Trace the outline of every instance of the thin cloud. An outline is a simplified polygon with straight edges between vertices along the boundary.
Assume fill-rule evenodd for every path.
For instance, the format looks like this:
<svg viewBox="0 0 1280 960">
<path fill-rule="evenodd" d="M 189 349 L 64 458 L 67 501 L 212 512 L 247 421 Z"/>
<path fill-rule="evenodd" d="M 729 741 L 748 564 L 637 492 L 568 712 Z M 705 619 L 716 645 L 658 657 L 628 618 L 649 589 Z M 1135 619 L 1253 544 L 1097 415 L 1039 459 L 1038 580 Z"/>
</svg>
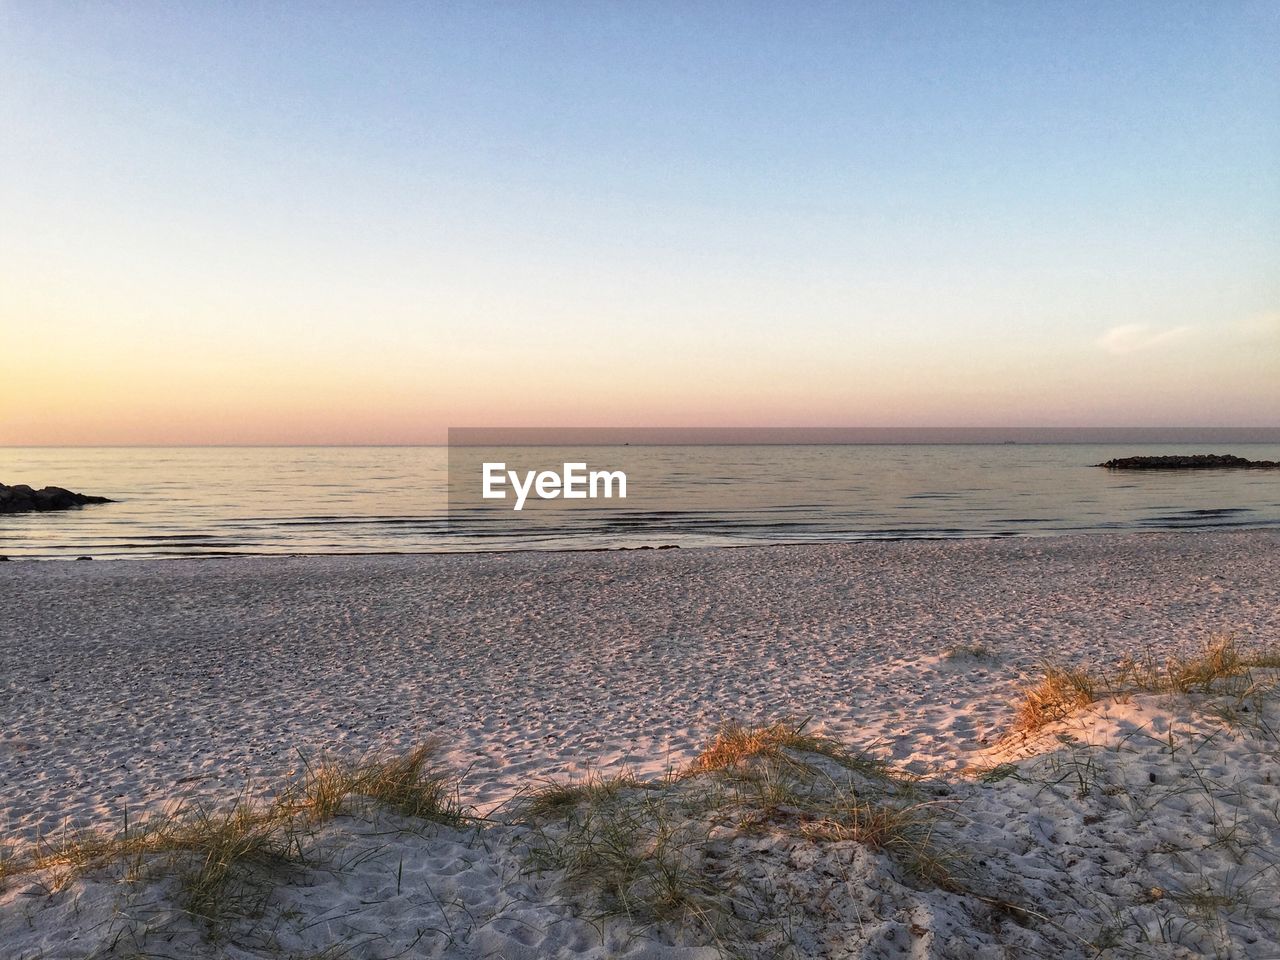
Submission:
<svg viewBox="0 0 1280 960">
<path fill-rule="evenodd" d="M 1110 328 L 1097 340 L 1097 345 L 1108 352 L 1119 355 L 1134 353 L 1183 340 L 1193 332 L 1194 327 L 1188 325 L 1166 328 L 1160 328 L 1147 324 L 1127 324 Z"/>
<path fill-rule="evenodd" d="M 1246 342 L 1267 342 L 1280 338 L 1280 311 L 1252 316 L 1236 323 L 1236 331 L 1240 338 Z"/>
</svg>

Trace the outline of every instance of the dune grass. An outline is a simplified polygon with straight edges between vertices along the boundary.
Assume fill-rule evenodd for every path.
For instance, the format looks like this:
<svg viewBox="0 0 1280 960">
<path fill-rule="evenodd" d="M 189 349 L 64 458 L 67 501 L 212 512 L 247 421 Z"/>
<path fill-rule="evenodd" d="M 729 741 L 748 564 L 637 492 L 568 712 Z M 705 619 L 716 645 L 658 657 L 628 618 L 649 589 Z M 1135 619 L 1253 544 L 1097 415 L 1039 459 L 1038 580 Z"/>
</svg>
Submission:
<svg viewBox="0 0 1280 960">
<path fill-rule="evenodd" d="M 1146 692 L 1169 693 L 1206 693 L 1221 692 L 1231 681 L 1246 677 L 1254 670 L 1280 667 L 1280 650 L 1273 645 L 1242 646 L 1232 635 L 1216 635 L 1205 642 L 1198 651 L 1187 655 L 1171 654 L 1161 658 L 1151 655 L 1126 661 L 1120 667 L 1119 685 Z"/>
<path fill-rule="evenodd" d="M 302 825 L 279 805 L 255 805 L 242 798 L 222 810 L 194 806 L 156 815 L 113 832 L 104 830 L 66 831 L 58 837 L 40 839 L 25 850 L 14 851 L 8 860 L 5 879 L 26 875 L 36 876 L 50 893 L 63 889 L 79 877 L 114 864 L 123 866 L 121 874 L 129 882 L 176 880 L 182 909 L 215 927 L 231 917 L 250 915 L 268 894 L 275 880 L 306 864 L 301 841 Z"/>
<path fill-rule="evenodd" d="M 640 780 L 628 771 L 606 776 L 593 771 L 580 779 L 565 781 L 545 780 L 510 803 L 514 811 L 512 818 L 514 822 L 536 823 L 565 818 L 581 805 L 596 805 L 606 802 L 624 790 L 657 789 L 658 783 Z"/>
<path fill-rule="evenodd" d="M 456 825 L 466 820 L 466 810 L 458 800 L 455 778 L 438 763 L 439 744 L 431 741 L 402 752 L 389 752 L 370 754 L 353 761 L 328 761 L 313 765 L 304 755 L 304 773 L 300 783 L 290 785 L 281 794 L 276 804 L 297 813 L 305 813 L 312 823 L 324 822 L 336 816 L 357 812 L 358 807 L 371 804 L 402 816 Z"/>
<path fill-rule="evenodd" d="M 557 822 L 552 830 L 539 830 L 530 846 L 530 863 L 537 871 L 560 870 L 571 885 L 591 891 L 598 917 L 615 916 L 642 923 L 686 922 L 714 935 L 721 931 L 715 884 L 700 869 L 706 831 L 693 819 L 678 792 L 640 790 L 597 792 L 568 810 L 566 818 Z"/>
<path fill-rule="evenodd" d="M 724 724 L 709 745 L 701 751 L 689 768 L 691 774 L 712 771 L 741 771 L 756 761 L 769 761 L 791 764 L 799 762 L 795 754 L 802 753 L 838 755 L 839 745 L 825 738 L 805 733 L 808 720 L 792 721 L 784 719 L 768 725 L 750 726 L 734 721 Z"/>
<path fill-rule="evenodd" d="M 1141 693 L 1174 694 L 1243 694 L 1256 686 L 1253 671 L 1280 667 L 1280 650 L 1272 645 L 1243 646 L 1231 635 L 1214 635 L 1195 652 L 1187 654 L 1171 653 L 1161 657 L 1152 653 L 1140 658 L 1125 659 L 1114 671 L 1092 671 L 1086 668 L 1069 668 L 1053 664 L 1046 665 L 1039 680 L 1025 688 L 1016 709 L 1013 733 L 1030 734 L 1104 698 Z"/>
<path fill-rule="evenodd" d="M 61 889 L 85 874 L 115 864 L 124 864 L 124 877 L 133 880 L 177 879 L 182 909 L 215 928 L 231 918 L 249 915 L 262 905 L 277 880 L 308 865 L 305 841 L 320 826 L 338 816 L 382 810 L 404 817 L 447 824 L 463 824 L 468 814 L 458 802 L 453 777 L 439 764 L 437 744 L 427 743 L 401 753 L 376 754 L 353 760 L 307 764 L 301 778 L 286 782 L 271 801 L 255 802 L 243 796 L 223 808 L 187 804 L 114 830 L 66 831 L 57 837 L 40 839 L 23 850 L 10 847 L 0 859 L 0 883 L 21 875 L 37 875 L 50 891 Z"/>
<path fill-rule="evenodd" d="M 958 889 L 961 858 L 955 849 L 939 842 L 936 833 L 940 812 L 936 801 L 887 802 L 883 799 L 870 800 L 850 795 L 831 806 L 822 818 L 801 822 L 800 831 L 807 838 L 829 842 L 852 841 L 886 853 L 916 881 L 948 889 Z"/>
<path fill-rule="evenodd" d="M 1070 669 L 1049 665 L 1044 670 L 1044 674 L 1039 682 L 1025 689 L 1022 701 L 1018 707 L 1013 729 L 1020 732 L 1034 732 L 1051 723 L 1095 702 L 1099 698 L 1100 682 L 1098 678 L 1081 669 Z"/>
<path fill-rule="evenodd" d="M 851 750 L 835 739 L 807 731 L 810 720 L 785 718 L 769 724 L 752 726 L 735 721 L 726 722 L 681 775 L 694 776 L 710 772 L 739 775 L 750 774 L 764 768 L 781 766 L 799 770 L 809 767 L 815 757 L 826 758 L 845 768 L 868 774 L 885 775 L 887 769 L 883 763 L 867 754 Z"/>
<path fill-rule="evenodd" d="M 184 907 L 194 915 L 215 926 L 234 916 L 246 916 L 258 912 L 278 878 L 286 876 L 307 861 L 300 840 L 300 825 L 274 808 L 260 809 L 243 802 L 225 811 L 199 809 L 176 823 L 171 831 L 157 834 L 150 853 L 174 855 L 168 865 L 176 866 Z"/>
<path fill-rule="evenodd" d="M 992 874 L 945 784 L 904 775 L 791 719 L 755 726 L 734 722 L 721 727 L 688 767 L 645 781 L 627 772 L 539 784 L 488 823 L 509 829 L 529 872 L 551 884 L 553 900 L 595 923 L 622 921 L 635 935 L 717 948 L 723 956 L 799 956 L 828 907 L 809 897 L 836 874 L 805 874 L 806 864 L 821 863 L 823 871 L 870 863 L 883 882 L 965 900 L 977 921 L 1059 929 L 1016 884 Z M 116 832 L 85 832 L 0 855 L 0 876 L 39 875 L 38 884 L 57 888 L 100 867 L 116 865 L 111 877 L 127 884 L 168 883 L 167 898 L 202 926 L 213 949 L 269 941 L 269 932 L 296 906 L 278 896 L 281 883 L 303 882 L 313 866 L 339 874 L 347 867 L 315 830 L 336 818 L 373 816 L 379 811 L 446 824 L 465 824 L 469 819 L 432 743 L 401 753 L 378 753 L 351 760 L 308 761 L 268 802 L 240 800 L 225 808 L 195 808 L 127 825 Z M 1266 660 L 1248 651 L 1215 648 L 1142 674 L 1130 689 L 1210 690 Z M 1231 915 L 1253 916 L 1241 895 L 1228 901 L 1218 882 L 1160 895 L 1206 926 Z M 1240 860 L 1253 855 L 1222 784 L 1202 784 L 1215 845 Z M 1053 714 L 1089 697 L 1111 695 L 1120 681 L 1064 671 L 1039 696 L 1037 709 Z M 1105 770 L 1079 767 L 1077 773 L 1048 771 L 1094 809 L 1118 810 L 1129 798 Z M 1132 944 L 1136 921 L 1119 904 L 1113 921 L 1105 917 L 1089 944 Z M 988 786 L 1022 777 L 1010 763 L 984 778 Z M 356 939 L 315 956 L 343 956 Z M 1167 904 L 1160 916 L 1172 924 L 1179 915 Z M 141 921 L 139 944 L 156 932 Z M 790 939 L 794 924 L 807 925 L 799 940 Z M 1183 785 L 1177 796 L 1200 802 Z M 1158 801 L 1135 792 L 1133 802 Z"/>
<path fill-rule="evenodd" d="M 534 872 L 559 871 L 595 917 L 698 931 L 699 938 L 734 956 L 736 947 L 784 924 L 785 901 L 741 872 L 742 862 L 728 852 L 736 843 L 754 838 L 793 845 L 859 844 L 889 858 L 905 882 L 956 889 L 960 858 L 939 839 L 937 824 L 948 814 L 943 802 L 923 796 L 914 777 L 894 775 L 883 763 L 809 729 L 806 721 L 787 720 L 755 726 L 736 722 L 723 725 L 689 766 L 657 780 L 641 782 L 630 776 L 588 779 L 548 785 L 526 798 L 518 816 L 534 828 L 529 840 L 529 863 Z"/>
</svg>

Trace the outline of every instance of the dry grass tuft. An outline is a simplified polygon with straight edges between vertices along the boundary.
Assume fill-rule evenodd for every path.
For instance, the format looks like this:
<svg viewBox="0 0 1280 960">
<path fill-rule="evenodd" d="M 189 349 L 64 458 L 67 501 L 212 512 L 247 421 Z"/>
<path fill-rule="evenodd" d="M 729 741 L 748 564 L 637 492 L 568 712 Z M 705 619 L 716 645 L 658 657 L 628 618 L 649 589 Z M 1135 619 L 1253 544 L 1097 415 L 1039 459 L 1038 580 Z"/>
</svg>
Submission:
<svg viewBox="0 0 1280 960">
<path fill-rule="evenodd" d="M 402 816 L 452 824 L 465 820 L 465 811 L 458 799 L 453 777 L 437 763 L 438 743 L 428 742 L 406 752 L 367 759 L 353 770 L 354 792 Z"/>
<path fill-rule="evenodd" d="M 6 842 L 0 842 L 0 893 L 4 890 L 6 880 L 16 872 L 17 858 L 12 845 Z"/>
<path fill-rule="evenodd" d="M 278 807 L 258 808 L 242 802 L 225 811 L 197 810 L 191 817 L 153 835 L 153 851 L 181 854 L 178 870 L 183 892 L 183 904 L 192 914 L 216 925 L 230 916 L 252 913 L 270 893 L 273 878 L 305 863 L 296 822 Z"/>
<path fill-rule="evenodd" d="M 307 768 L 301 781 L 286 785 L 272 803 L 254 803 L 243 797 L 226 809 L 190 808 L 156 816 L 116 831 L 67 832 L 54 841 L 42 840 L 21 851 L 6 847 L 0 857 L 0 882 L 14 875 L 39 873 L 49 889 L 60 889 L 85 873 L 115 864 L 124 864 L 126 877 L 158 879 L 168 876 L 178 879 L 184 909 L 215 927 L 228 918 L 250 915 L 267 901 L 276 876 L 305 864 L 304 840 L 314 828 L 339 815 L 351 812 L 350 798 L 359 796 L 368 804 L 407 817 L 454 824 L 466 819 L 451 778 L 436 762 L 437 745 L 428 743 L 403 753 L 375 756 L 352 763 L 331 763 Z"/>
<path fill-rule="evenodd" d="M 832 842 L 853 841 L 888 854 L 915 878 L 945 888 L 953 888 L 956 883 L 954 854 L 941 848 L 936 842 L 935 831 L 940 814 L 936 803 L 918 803 L 872 802 L 852 795 L 846 802 L 835 806 L 823 819 L 801 823 L 800 834 L 810 839 Z"/>
<path fill-rule="evenodd" d="M 175 820 L 169 816 L 159 815 L 140 824 L 126 825 L 120 832 L 66 830 L 56 839 L 42 838 L 26 849 L 13 851 L 9 864 L 9 876 L 43 872 L 49 889 L 58 890 L 83 874 L 119 860 L 130 860 L 135 871 L 147 857 L 169 849 L 168 840 L 175 829 Z"/>
<path fill-rule="evenodd" d="M 351 765 L 338 763 L 324 763 L 314 766 L 303 756 L 304 772 L 300 784 L 295 784 L 286 789 L 277 802 L 316 823 L 323 823 L 350 812 L 350 800 L 355 787 L 355 778 Z"/>
<path fill-rule="evenodd" d="M 579 806 L 598 804 L 609 800 L 625 790 L 653 789 L 655 784 L 640 780 L 627 771 L 607 778 L 594 772 L 579 780 L 564 782 L 549 781 L 514 801 L 515 814 L 513 819 L 519 822 L 537 822 L 568 817 Z"/>
<path fill-rule="evenodd" d="M 864 772 L 881 771 L 882 765 L 869 757 L 852 752 L 833 738 L 804 732 L 809 720 L 783 719 L 768 725 L 750 726 L 732 720 L 722 726 L 711 743 L 702 751 L 685 772 L 686 776 L 709 772 L 750 773 L 762 766 L 780 766 L 798 769 L 810 766 L 805 754 L 825 757 L 851 769 L 859 769 Z"/>
<path fill-rule="evenodd" d="M 1239 696 L 1268 685 L 1256 683 L 1251 673 L 1255 669 L 1280 668 L 1280 650 L 1270 646 L 1243 648 L 1229 634 L 1212 637 L 1198 652 L 1189 655 L 1173 654 L 1160 659 L 1154 656 L 1123 661 L 1114 675 L 1109 676 L 1084 670 L 1047 666 L 1042 681 L 1026 689 L 1013 726 L 1014 732 L 1034 732 L 1107 695 L 1114 696 L 1135 693 L 1190 694 L 1230 693 Z"/>
<path fill-rule="evenodd" d="M 530 862 L 535 870 L 558 869 L 571 884 L 592 892 L 593 908 L 600 917 L 622 917 L 633 923 L 688 925 L 717 940 L 732 923 L 718 889 L 703 869 L 707 829 L 694 817 L 677 781 L 666 781 L 647 791 L 627 789 L 639 785 L 611 780 L 542 795 L 537 809 L 548 815 L 549 823 L 538 825 L 529 845 Z"/>
<path fill-rule="evenodd" d="M 1253 670 L 1280 667 L 1280 652 L 1269 645 L 1243 649 L 1231 635 L 1220 635 L 1212 638 L 1196 653 L 1189 655 L 1171 655 L 1162 660 L 1149 656 L 1140 660 L 1130 659 L 1121 664 L 1120 673 L 1122 682 L 1131 688 L 1147 692 L 1168 693 L 1217 692 L 1224 682 L 1246 675 Z"/>
<path fill-rule="evenodd" d="M 1216 681 L 1236 676 L 1247 667 L 1246 659 L 1242 654 L 1233 637 L 1217 637 L 1208 642 L 1199 654 L 1186 657 L 1172 657 L 1166 662 L 1165 674 L 1169 686 L 1175 691 L 1184 693 L 1196 690 L 1208 691 Z"/>
<path fill-rule="evenodd" d="M 303 863 L 298 827 L 290 813 L 279 805 L 255 806 L 241 799 L 228 809 L 219 812 L 199 808 L 158 816 L 114 833 L 102 831 L 67 832 L 55 841 L 43 840 L 8 861 L 10 874 L 41 873 L 49 890 L 60 890 L 82 875 L 118 862 L 124 864 L 126 877 L 178 877 L 184 909 L 211 924 L 248 912 L 250 900 L 258 903 L 271 887 L 265 878 Z"/>
<path fill-rule="evenodd" d="M 312 823 L 322 823 L 334 817 L 353 812 L 352 798 L 358 798 L 402 816 L 456 825 L 466 819 L 465 809 L 458 800 L 454 778 L 438 763 L 439 743 L 429 741 L 405 752 L 373 754 L 352 762 L 328 762 L 313 766 L 303 757 L 305 770 L 301 784 L 286 791 L 278 803 L 306 815 Z"/>
<path fill-rule="evenodd" d="M 1091 704 L 1098 699 L 1099 681 L 1084 670 L 1072 670 L 1049 665 L 1040 682 L 1026 689 L 1015 720 L 1014 729 L 1020 732 L 1033 732 L 1052 722 L 1062 719 L 1074 711 Z"/>
<path fill-rule="evenodd" d="M 528 857 L 534 871 L 555 870 L 589 896 L 583 905 L 601 917 L 618 917 L 644 924 L 678 924 L 736 956 L 735 948 L 764 934 L 765 927 L 785 919 L 774 889 L 739 874 L 726 854 L 738 837 L 767 836 L 796 845 L 846 841 L 862 844 L 886 855 L 913 881 L 956 888 L 955 856 L 936 841 L 936 830 L 944 817 L 939 800 L 921 801 L 916 781 L 888 773 L 884 765 L 831 739 L 806 732 L 804 723 L 785 720 L 757 727 L 734 722 L 723 726 L 690 768 L 657 781 L 639 781 L 628 775 L 551 785 L 530 795 L 517 808 L 519 819 L 531 826 Z"/>
</svg>

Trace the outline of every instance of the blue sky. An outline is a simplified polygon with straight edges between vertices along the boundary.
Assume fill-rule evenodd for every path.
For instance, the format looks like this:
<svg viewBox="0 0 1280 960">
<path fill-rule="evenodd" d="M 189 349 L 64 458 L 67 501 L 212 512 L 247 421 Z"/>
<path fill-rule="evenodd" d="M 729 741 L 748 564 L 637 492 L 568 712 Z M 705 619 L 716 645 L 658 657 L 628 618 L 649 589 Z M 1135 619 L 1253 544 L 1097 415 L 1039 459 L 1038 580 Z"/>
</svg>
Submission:
<svg viewBox="0 0 1280 960">
<path fill-rule="evenodd" d="M 0 361 L 12 389 L 43 400 L 44 413 L 0 428 L 0 442 L 406 441 L 438 439 L 450 423 L 958 425 L 1274 424 L 1280 421 L 1280 10 L 1274 3 L 1192 4 L 57 4 L 0 2 L 1 246 L 13 273 L 0 280 L 0 312 L 20 323 L 55 324 L 69 332 L 59 356 Z"/>
</svg>

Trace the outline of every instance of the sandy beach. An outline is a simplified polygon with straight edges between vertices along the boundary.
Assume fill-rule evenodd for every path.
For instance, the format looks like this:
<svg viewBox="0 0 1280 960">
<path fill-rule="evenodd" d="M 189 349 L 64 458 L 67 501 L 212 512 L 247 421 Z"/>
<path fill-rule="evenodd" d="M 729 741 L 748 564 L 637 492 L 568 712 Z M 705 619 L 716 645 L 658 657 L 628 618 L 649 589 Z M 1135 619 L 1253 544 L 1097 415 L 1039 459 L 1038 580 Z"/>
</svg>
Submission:
<svg viewBox="0 0 1280 960">
<path fill-rule="evenodd" d="M 11 844 L 57 835 L 67 826 L 108 828 L 185 798 L 215 803 L 266 792 L 310 759 L 404 748 L 437 736 L 464 804 L 497 818 L 513 796 L 551 781 L 620 774 L 650 779 L 688 766 L 727 720 L 759 725 L 787 717 L 902 771 L 972 791 L 975 771 L 1060 761 L 1064 745 L 1131 743 L 1134 729 L 1181 730 L 1209 739 L 1199 754 L 1223 783 L 1246 770 L 1259 795 L 1234 801 L 1241 823 L 1261 834 L 1258 865 L 1207 840 L 1203 853 L 1162 857 L 1211 884 L 1249 861 L 1263 889 L 1275 889 L 1276 821 L 1252 821 L 1280 798 L 1257 743 L 1164 696 L 1107 699 L 1071 717 L 1048 739 L 1008 737 L 1020 691 L 1050 662 L 1108 670 L 1127 658 L 1193 651 L 1224 632 L 1246 643 L 1274 642 L 1280 625 L 1280 533 L 1250 532 L 872 543 L 737 549 L 5 564 L 0 570 L 0 813 Z M 1064 865 L 1067 847 L 1104 874 L 1154 868 L 1131 850 L 1134 836 L 1081 799 L 1056 800 L 1021 773 L 968 802 L 969 841 L 1030 860 L 1038 912 L 1058 916 L 1073 885 L 1097 882 Z M 549 923 L 547 911 L 574 911 L 521 869 L 521 831 L 501 824 L 486 835 L 486 904 L 519 901 L 540 933 L 519 951 L 479 936 L 419 937 L 410 956 L 715 955 L 671 932 L 622 944 L 614 927 Z M 908 925 L 903 944 L 884 939 L 886 917 L 901 927 L 903 903 L 929 896 L 901 891 L 840 935 L 845 948 L 801 950 L 797 956 L 955 956 L 1090 955 L 1084 930 L 1099 908 L 1078 906 L 1080 931 L 1050 935 L 1023 919 L 1017 936 L 994 927 L 938 940 L 936 922 L 969 923 L 956 908 Z M 13 879 L 0 894 L 0 939 L 21 957 L 96 956 L 88 947 L 54 947 L 62 892 L 41 895 Z M 1227 918 L 1151 940 L 1122 933 L 1119 943 L 1168 955 L 1275 956 L 1277 928 L 1251 918 L 1252 941 Z M 1211 830 L 1204 812 L 1183 801 L 1175 813 L 1152 809 L 1129 825 L 1149 851 L 1178 832 Z M 1158 782 L 1180 758 L 1154 737 L 1147 748 L 1112 751 L 1100 766 Z M 404 848 L 453 876 L 440 844 L 472 848 L 456 828 L 413 835 Z M 77 880 L 81 905 L 110 899 L 92 880 Z M 399 956 L 383 937 L 352 956 Z M 1093 853 L 1114 844 L 1114 871 Z M 283 948 L 225 955 L 290 956 Z M 1020 872 L 1010 860 L 992 874 Z"/>
</svg>

